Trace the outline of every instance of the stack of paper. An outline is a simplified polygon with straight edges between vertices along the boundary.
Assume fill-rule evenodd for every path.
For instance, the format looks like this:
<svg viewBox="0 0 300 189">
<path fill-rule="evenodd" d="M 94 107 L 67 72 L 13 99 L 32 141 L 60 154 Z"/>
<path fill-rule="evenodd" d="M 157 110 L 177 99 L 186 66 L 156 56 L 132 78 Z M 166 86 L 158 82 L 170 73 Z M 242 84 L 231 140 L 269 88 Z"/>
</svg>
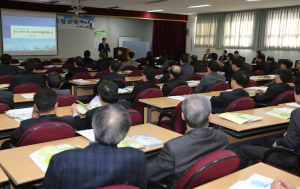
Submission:
<svg viewBox="0 0 300 189">
<path fill-rule="evenodd" d="M 33 94 L 21 94 L 21 96 L 27 99 L 33 99 L 34 98 L 34 94 L 36 93 L 31 93 Z"/>
<path fill-rule="evenodd" d="M 285 119 L 289 119 L 290 117 L 290 115 L 293 110 L 294 109 L 284 108 L 274 108 L 274 109 L 268 112 L 265 113 L 268 115 L 269 115 L 280 118 Z"/>
<path fill-rule="evenodd" d="M 80 83 L 86 83 L 91 82 L 86 80 L 80 79 L 74 79 L 73 81 Z"/>
<path fill-rule="evenodd" d="M 127 93 L 131 91 L 128 90 L 119 88 L 118 91 L 118 93 Z"/>
<path fill-rule="evenodd" d="M 188 83 L 192 83 L 197 84 L 201 83 L 199 81 L 191 80 L 189 81 L 186 82 Z"/>
<path fill-rule="evenodd" d="M 131 92 L 133 91 L 133 88 L 125 88 L 123 89 Z"/>
<path fill-rule="evenodd" d="M 195 87 L 199 85 L 195 83 L 192 83 L 188 82 L 188 86 L 191 87 Z"/>
<path fill-rule="evenodd" d="M 133 71 L 129 70 L 125 70 L 122 72 L 126 72 L 131 73 Z"/>
<path fill-rule="evenodd" d="M 156 75 L 155 78 L 158 79 L 162 78 L 164 76 L 162 75 Z"/>
<path fill-rule="evenodd" d="M 142 148 L 148 148 L 156 146 L 159 146 L 164 144 L 165 143 L 147 134 L 137 134 L 135 135 L 131 135 L 127 137 L 118 144 L 118 147 L 125 147 Z"/>
<path fill-rule="evenodd" d="M 49 65 L 46 67 L 50 68 L 54 68 L 55 67 L 60 68 L 64 65 Z"/>
<path fill-rule="evenodd" d="M 182 101 L 187 97 L 177 96 L 168 96 L 170 97 L 166 97 L 174 100 Z"/>
<path fill-rule="evenodd" d="M 32 116 L 33 108 L 24 108 L 22 109 L 18 109 L 10 110 L 5 112 L 6 115 L 12 118 L 19 118 L 19 119 L 15 121 L 20 122 L 23 120 L 29 119 L 33 117 Z"/>
<path fill-rule="evenodd" d="M 296 103 L 286 103 L 287 106 L 290 106 L 298 108 L 300 107 L 300 105 Z"/>
<path fill-rule="evenodd" d="M 239 113 L 232 113 L 226 112 L 228 113 L 224 113 L 220 115 L 219 116 L 230 121 L 234 122 L 238 124 L 242 124 L 247 122 L 251 122 L 258 121 L 264 119 L 263 117 L 260 117 L 247 114 Z"/>
<path fill-rule="evenodd" d="M 271 187 L 271 183 L 275 182 L 274 181 L 274 179 L 271 179 L 267 177 L 254 173 L 252 176 L 245 181 L 239 181 L 229 188 L 230 189 L 264 189 L 270 189 Z"/>
<path fill-rule="evenodd" d="M 0 84 L 0 88 L 8 88 L 9 86 L 9 84 Z"/>
<path fill-rule="evenodd" d="M 77 133 L 81 135 L 82 136 L 83 136 L 92 142 L 95 142 L 95 137 L 93 129 L 86 129 L 88 130 L 77 131 Z"/>
<path fill-rule="evenodd" d="M 249 87 L 245 89 L 254 90 L 261 90 L 266 91 L 267 89 L 267 87 Z"/>
</svg>

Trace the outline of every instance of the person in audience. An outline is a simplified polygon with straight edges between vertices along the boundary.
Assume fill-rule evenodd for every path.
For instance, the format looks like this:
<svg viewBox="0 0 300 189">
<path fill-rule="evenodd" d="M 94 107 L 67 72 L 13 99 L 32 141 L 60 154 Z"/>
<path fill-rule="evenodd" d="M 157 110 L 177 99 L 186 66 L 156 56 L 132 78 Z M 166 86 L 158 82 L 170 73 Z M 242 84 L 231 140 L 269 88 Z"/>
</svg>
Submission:
<svg viewBox="0 0 300 189">
<path fill-rule="evenodd" d="M 256 57 L 254 59 L 253 57 L 252 64 L 254 64 L 258 63 L 258 55 L 262 53 L 261 52 L 259 49 L 257 52 L 256 50 Z"/>
<path fill-rule="evenodd" d="M 118 102 L 117 98 L 118 92 L 118 88 L 117 84 L 111 81 L 105 80 L 99 84 L 97 90 L 98 90 L 97 94 L 100 102 L 102 106 L 104 105 L 117 103 L 118 104 L 122 105 L 123 107 L 127 109 L 131 109 L 131 103 L 126 101 L 120 101 Z M 77 130 L 82 130 L 91 129 L 92 127 L 92 119 L 95 112 L 98 108 L 90 109 L 92 110 L 87 111 L 85 119 L 83 120 L 80 118 L 77 112 L 77 107 L 74 103 L 71 107 L 71 111 L 75 121 L 75 125 Z"/>
<path fill-rule="evenodd" d="M 37 91 L 34 96 L 34 103 L 33 107 L 32 118 L 30 119 L 25 120 L 21 121 L 20 126 L 11 133 L 10 140 L 5 141 L 2 145 L 0 149 L 8 149 L 12 147 L 16 147 L 18 142 L 20 138 L 26 131 L 30 129 L 30 128 L 42 123 L 51 122 L 62 122 L 67 124 L 75 128 L 74 121 L 73 117 L 71 116 L 58 117 L 56 114 L 57 109 L 58 105 L 57 100 L 57 94 L 52 89 L 46 88 L 42 88 Z"/>
<path fill-rule="evenodd" d="M 194 67 L 193 67 L 189 64 L 188 63 L 188 57 L 186 55 L 182 55 L 180 58 L 180 63 L 182 72 L 182 76 L 184 79 L 185 80 L 186 80 L 191 76 L 194 74 Z"/>
<path fill-rule="evenodd" d="M 269 75 L 270 73 L 270 68 L 268 64 L 265 60 L 265 55 L 261 53 L 262 54 L 258 54 L 258 58 L 257 62 L 258 60 L 257 64 L 252 71 L 253 72 L 257 71 L 255 70 L 260 70 L 264 72 L 264 75 Z"/>
<path fill-rule="evenodd" d="M 201 61 L 200 63 L 198 60 L 198 59 L 197 55 L 193 55 L 192 54 L 191 59 L 190 65 L 194 67 L 194 74 L 196 74 L 202 67 Z"/>
<path fill-rule="evenodd" d="M 215 53 L 211 53 L 210 56 L 210 60 L 215 60 L 216 62 L 218 58 L 218 54 Z"/>
<path fill-rule="evenodd" d="M 150 67 L 156 70 L 157 69 L 161 69 L 155 65 L 155 58 L 152 56 L 148 56 L 146 59 L 148 66 L 149 67 Z"/>
<path fill-rule="evenodd" d="M 276 85 L 274 85 L 268 88 L 265 92 L 261 90 L 256 90 L 255 93 L 256 93 L 255 98 L 256 102 L 263 103 L 264 103 L 268 106 L 277 96 L 287 91 L 290 91 L 291 89 L 290 85 L 287 84 L 287 83 L 292 77 L 292 73 L 290 69 L 284 68 L 282 68 L 277 71 L 277 75 L 275 77 L 275 81 Z"/>
<path fill-rule="evenodd" d="M 142 79 L 144 83 L 140 85 L 136 85 L 133 89 L 132 93 L 126 98 L 126 100 L 132 103 L 133 103 L 138 94 L 143 91 L 150 88 L 155 88 L 160 89 L 160 87 L 159 86 L 154 84 L 153 81 L 155 78 L 155 74 L 156 74 L 154 69 L 150 67 L 144 67 L 142 77 Z"/>
<path fill-rule="evenodd" d="M 169 82 L 165 83 L 163 86 L 162 91 L 164 95 L 164 96 L 168 96 L 171 91 L 175 88 L 179 86 L 186 85 L 188 85 L 186 81 L 180 79 L 181 74 L 181 70 L 180 66 L 175 65 L 171 67 L 170 72 L 170 78 Z"/>
<path fill-rule="evenodd" d="M 34 73 L 37 66 L 37 64 L 35 60 L 30 58 L 25 61 L 25 71 L 22 73 L 13 77 L 9 87 L 8 86 L 8 91 L 12 91 L 15 86 L 26 83 L 33 83 L 39 85 L 40 87 L 44 87 L 44 80 L 42 76 Z"/>
<path fill-rule="evenodd" d="M 138 68 L 138 61 L 137 63 L 134 59 L 133 61 L 135 54 L 134 52 L 129 52 L 128 55 L 128 61 L 122 63 L 121 66 L 120 70 L 121 70 L 125 67 L 128 66 L 132 66 L 136 68 Z"/>
<path fill-rule="evenodd" d="M 218 60 L 221 61 L 225 61 L 226 60 L 227 50 L 223 50 L 222 52 L 222 56 L 220 56 Z"/>
<path fill-rule="evenodd" d="M 230 63 L 233 71 L 235 72 L 239 71 L 243 71 L 247 72 L 247 71 L 243 69 L 243 63 L 244 63 L 242 58 L 237 57 L 233 57 L 231 61 L 230 59 Z"/>
<path fill-rule="evenodd" d="M 93 189 L 100 188 L 107 186 L 118 185 L 132 185 L 142 189 L 147 189 L 146 166 L 146 162 L 145 153 L 141 150 L 129 147 L 118 148 L 117 145 L 126 137 L 131 125 L 131 119 L 125 108 L 118 104 L 109 104 L 98 108 L 95 112 L 92 122 L 94 136 L 96 141 L 90 143 L 87 147 L 80 149 L 67 150 L 57 154 L 52 157 L 44 179 L 42 189 L 57 189 L 61 188 L 65 189 L 84 188 L 89 188 Z"/>
<path fill-rule="evenodd" d="M 300 61 L 297 61 L 296 64 L 297 71 L 292 74 L 296 77 L 300 77 Z"/>
<path fill-rule="evenodd" d="M 57 96 L 70 95 L 71 95 L 71 91 L 68 89 L 60 89 L 63 84 L 63 80 L 61 75 L 59 73 L 55 72 L 52 72 L 48 74 L 46 78 L 46 85 L 49 89 L 50 88 L 56 92 Z"/>
<path fill-rule="evenodd" d="M 174 61 L 172 61 L 168 63 L 168 65 L 167 69 L 168 73 L 164 73 L 164 75 L 159 79 L 159 83 L 165 83 L 169 78 L 170 80 L 170 70 L 172 66 L 176 65 L 178 64 Z"/>
<path fill-rule="evenodd" d="M 234 55 L 232 53 L 228 53 L 227 57 L 226 55 L 226 60 L 224 62 L 226 65 L 230 65 L 231 67 L 230 60 L 230 59 L 233 59 Z M 232 57 L 233 58 L 231 58 L 231 57 Z"/>
<path fill-rule="evenodd" d="M 297 189 L 297 187 L 296 187 L 292 184 L 280 178 L 281 179 L 278 179 L 273 181 L 275 182 L 271 183 L 271 188 L 269 189 Z"/>
<path fill-rule="evenodd" d="M 210 49 L 206 49 L 206 53 L 205 55 L 204 53 L 203 60 L 210 59 Z"/>
<path fill-rule="evenodd" d="M 14 102 L 14 96 L 12 92 L 10 91 L 8 91 L 0 90 L 0 103 L 3 103 L 9 106 L 11 110 L 12 109 L 15 107 Z"/>
<path fill-rule="evenodd" d="M 176 63 L 174 60 L 174 55 L 172 53 L 168 53 L 167 55 L 167 59 L 168 59 L 163 65 L 162 71 L 163 70 L 164 72 L 167 68 L 168 70 L 168 66 L 170 62 L 172 62 Z"/>
<path fill-rule="evenodd" d="M 143 59 L 140 65 L 141 66 L 146 66 L 147 64 L 147 63 L 146 59 L 144 59 Z M 146 58 L 149 56 L 152 56 L 152 52 L 150 51 L 148 51 L 146 55 Z"/>
<path fill-rule="evenodd" d="M 77 56 L 74 61 L 74 67 L 76 68 L 73 68 L 69 69 L 66 75 L 65 74 L 65 79 L 68 80 L 72 78 L 72 77 L 78 73 L 84 72 L 88 72 L 88 69 L 84 67 L 83 68 L 84 63 L 82 58 L 79 56 Z"/>
<path fill-rule="evenodd" d="M 157 65 L 163 65 L 168 59 L 166 57 L 166 52 L 164 51 L 163 50 L 160 54 L 159 60 L 157 61 Z"/>
<path fill-rule="evenodd" d="M 90 63 L 94 63 L 94 60 L 90 58 L 91 52 L 88 50 L 87 49 L 84 53 L 84 57 L 83 60 L 84 64 Z"/>
<path fill-rule="evenodd" d="M 16 75 L 20 73 L 20 69 L 16 66 L 10 65 L 12 61 L 12 57 L 8 54 L 2 54 L 0 58 L 1 62 L 0 67 L 0 76 L 5 75 Z"/>
<path fill-rule="evenodd" d="M 285 58 L 281 64 L 280 63 L 280 68 L 286 68 L 291 69 L 291 68 L 293 64 L 290 60 L 286 59 Z M 264 85 L 265 86 L 270 87 L 276 85 L 275 79 L 275 77 L 272 81 Z"/>
<path fill-rule="evenodd" d="M 243 66 L 242 69 L 245 70 L 250 76 L 252 74 L 252 70 L 250 65 L 247 63 L 246 64 L 242 58 L 243 62 Z"/>
<path fill-rule="evenodd" d="M 222 75 L 217 72 L 219 68 L 219 67 L 218 63 L 214 60 L 212 60 L 208 62 L 208 69 L 209 75 L 203 76 L 199 84 L 195 90 L 195 93 L 204 93 L 208 91 L 214 84 L 221 82 L 226 82 L 226 78 Z"/>
<path fill-rule="evenodd" d="M 235 58 L 236 57 L 242 58 L 242 56 L 240 56 L 239 51 L 235 51 L 234 54 Z"/>
<path fill-rule="evenodd" d="M 212 106 L 212 112 L 215 113 L 222 113 L 230 103 L 240 98 L 247 97 L 249 97 L 249 93 L 243 89 L 249 82 L 249 75 L 245 72 L 235 72 L 235 74 L 233 76 L 231 83 L 231 89 L 233 89 L 233 91 L 227 91 L 221 92 L 219 96 L 214 96 L 210 99 Z"/>
<path fill-rule="evenodd" d="M 290 117 L 290 121 L 286 131 L 282 137 L 278 138 L 272 137 L 268 139 L 264 147 L 260 146 L 252 146 L 248 145 L 242 146 L 238 148 L 237 153 L 240 159 L 239 169 L 245 168 L 250 160 L 263 159 L 265 152 L 269 150 L 270 148 L 280 146 L 292 149 L 296 152 L 300 154 L 300 115 L 299 117 L 300 112 L 300 108 L 296 108 L 298 109 L 293 110 Z M 288 153 L 282 152 L 275 152 L 268 157 L 267 161 L 275 165 L 283 168 L 292 172 L 296 170 L 297 164 L 297 157 Z M 295 97 L 296 103 L 300 105 L 300 78 L 297 78 L 294 83 L 295 85 Z M 282 68 L 279 70 L 288 70 Z M 280 75 L 281 77 L 281 72 Z"/>
<path fill-rule="evenodd" d="M 112 62 L 108 59 L 106 59 L 106 54 L 105 52 L 101 52 L 99 55 L 99 59 L 96 63 L 92 68 L 92 70 L 102 71 L 108 70 L 109 65 L 110 67 L 110 62 Z"/>
<path fill-rule="evenodd" d="M 268 56 L 267 59 L 267 63 L 269 64 L 270 72 L 271 74 L 272 71 L 280 68 L 279 64 L 275 61 L 273 56 Z"/>
<path fill-rule="evenodd" d="M 233 72 L 230 62 L 229 64 L 229 60 L 231 62 L 233 58 L 233 54 L 231 57 L 230 55 L 228 59 L 226 56 L 226 61 L 227 59 L 228 63 L 226 62 L 218 61 L 219 66 L 219 70 L 220 72 L 224 72 L 225 73 L 225 77 L 228 82 L 233 76 L 234 72 L 234 70 Z M 230 52 L 229 54 L 231 54 Z"/>
<path fill-rule="evenodd" d="M 212 118 L 211 109 L 211 104 L 207 97 L 200 95 L 190 95 L 185 98 L 182 105 L 182 119 L 186 121 L 187 132 L 184 135 L 169 141 L 165 143 L 158 156 L 152 161 L 147 163 L 147 173 L 148 181 L 153 182 L 158 182 L 169 183 L 171 188 L 173 188 L 182 176 L 198 161 L 204 157 L 214 152 L 227 149 L 228 147 L 228 140 L 227 136 L 224 132 L 214 129 L 210 130 L 208 126 Z"/>
</svg>

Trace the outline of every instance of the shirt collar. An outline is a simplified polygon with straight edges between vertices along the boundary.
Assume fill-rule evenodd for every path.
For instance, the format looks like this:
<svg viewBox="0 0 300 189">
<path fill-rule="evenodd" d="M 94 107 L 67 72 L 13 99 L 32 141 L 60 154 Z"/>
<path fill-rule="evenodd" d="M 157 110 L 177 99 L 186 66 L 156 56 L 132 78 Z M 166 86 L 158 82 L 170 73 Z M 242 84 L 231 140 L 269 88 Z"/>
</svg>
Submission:
<svg viewBox="0 0 300 189">
<path fill-rule="evenodd" d="M 189 129 L 185 131 L 185 134 L 193 130 L 195 129 Z"/>
</svg>

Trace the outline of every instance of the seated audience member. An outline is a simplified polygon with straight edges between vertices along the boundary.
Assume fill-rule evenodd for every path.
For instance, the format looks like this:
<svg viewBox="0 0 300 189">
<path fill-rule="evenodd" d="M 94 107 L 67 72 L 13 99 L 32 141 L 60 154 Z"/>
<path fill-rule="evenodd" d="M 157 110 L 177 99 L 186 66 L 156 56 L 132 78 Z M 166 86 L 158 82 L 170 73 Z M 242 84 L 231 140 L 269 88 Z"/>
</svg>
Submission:
<svg viewBox="0 0 300 189">
<path fill-rule="evenodd" d="M 281 68 L 286 68 L 291 69 L 293 65 L 293 62 L 291 60 L 285 59 L 285 61 L 284 59 L 280 65 Z"/>
<path fill-rule="evenodd" d="M 102 71 L 108 70 L 109 65 L 110 67 L 110 62 L 112 62 L 108 59 L 106 59 L 106 54 L 105 52 L 101 52 L 99 55 L 99 59 L 96 63 L 92 68 L 92 70 Z"/>
<path fill-rule="evenodd" d="M 149 67 L 153 68 L 154 69 L 161 69 L 155 65 L 155 60 L 153 56 L 148 56 L 146 59 L 148 66 Z"/>
<path fill-rule="evenodd" d="M 168 59 L 163 65 L 163 66 L 162 70 L 165 71 L 167 69 L 170 62 L 175 62 L 173 63 L 177 64 L 174 60 L 174 55 L 172 53 L 168 53 L 167 55 L 167 59 Z"/>
<path fill-rule="evenodd" d="M 198 57 L 196 55 L 192 55 L 191 58 L 191 60 L 190 65 L 194 67 L 194 74 L 196 74 L 202 67 L 202 66 L 201 62 L 198 61 Z"/>
<path fill-rule="evenodd" d="M 42 88 L 44 89 L 40 89 L 35 93 L 34 98 L 34 103 L 33 107 L 32 118 L 20 122 L 20 126 L 12 132 L 11 137 L 10 135 L 10 140 L 5 141 L 1 147 L 1 149 L 7 149 L 12 147 L 16 147 L 19 140 L 22 135 L 28 130 L 32 127 L 39 124 L 47 122 L 61 122 L 66 123 L 74 128 L 75 128 L 74 121 L 73 117 L 71 116 L 58 117 L 56 114 L 57 107 L 58 107 L 57 99 L 57 95 L 52 89 L 46 88 Z"/>
<path fill-rule="evenodd" d="M 230 63 L 229 63 L 218 61 L 219 66 L 219 70 L 220 72 L 224 72 L 225 73 L 225 77 L 228 82 L 233 76 L 234 72 L 235 71 L 233 71 L 231 66 Z M 229 61 L 231 62 L 233 58 L 233 56 L 231 56 L 228 58 L 228 62 Z"/>
<path fill-rule="evenodd" d="M 249 75 L 245 72 L 236 72 L 233 76 L 231 83 L 231 89 L 233 89 L 233 91 L 227 91 L 221 92 L 219 96 L 218 97 L 214 96 L 210 99 L 212 106 L 212 112 L 215 113 L 222 113 L 230 103 L 240 98 L 247 97 L 249 97 L 249 93 L 243 89 L 249 82 Z"/>
<path fill-rule="evenodd" d="M 51 158 L 50 163 L 43 181 L 43 189 L 56 189 L 61 188 L 65 189 L 86 188 L 94 189 L 115 185 L 132 185 L 142 189 L 147 189 L 146 166 L 146 161 L 144 151 L 129 147 L 118 148 L 117 145 L 126 137 L 131 125 L 131 119 L 125 108 L 117 104 L 100 106 L 95 112 L 92 122 L 96 142 L 92 142 L 86 147 L 82 149 L 67 150 L 55 155 Z"/>
<path fill-rule="evenodd" d="M 274 60 L 274 57 L 270 56 L 268 56 L 267 61 L 268 65 L 269 63 L 270 70 L 270 74 L 273 70 L 277 69 L 281 68 L 280 67 L 278 63 Z"/>
<path fill-rule="evenodd" d="M 254 59 L 253 57 L 252 64 L 254 64 L 258 63 L 258 55 L 262 53 L 261 52 L 259 49 L 257 52 L 256 50 L 256 57 Z"/>
<path fill-rule="evenodd" d="M 74 67 L 76 68 L 73 68 L 69 69 L 66 75 L 65 74 L 65 79 L 68 80 L 72 78 L 72 77 L 78 73 L 84 72 L 88 72 L 88 69 L 84 67 L 82 67 L 84 64 L 83 59 L 79 56 L 77 56 L 74 61 Z"/>
<path fill-rule="evenodd" d="M 218 58 L 218 54 L 215 53 L 211 53 L 210 56 L 210 60 L 215 60 L 216 62 Z"/>
<path fill-rule="evenodd" d="M 101 104 L 103 107 L 103 105 L 112 104 L 116 103 L 121 105 L 125 108 L 127 109 L 131 109 L 132 108 L 130 103 L 126 101 L 121 101 L 117 102 L 118 88 L 117 84 L 114 84 L 116 83 L 109 81 L 105 80 L 99 84 L 97 90 L 98 88 L 98 97 Z M 71 105 L 71 111 L 75 121 L 75 125 L 77 130 L 82 130 L 91 129 L 92 127 L 91 122 L 92 124 L 92 119 L 95 112 L 98 108 L 90 109 L 92 110 L 87 111 L 85 119 L 83 120 L 78 116 L 76 104 Z"/>
<path fill-rule="evenodd" d="M 235 51 L 234 54 L 235 57 L 242 58 L 242 56 L 240 56 L 239 51 Z"/>
<path fill-rule="evenodd" d="M 224 132 L 214 129 L 210 130 L 208 127 L 212 118 L 210 101 L 204 95 L 190 95 L 183 101 L 182 108 L 182 117 L 186 122 L 187 131 L 184 135 L 169 141 L 165 143 L 159 154 L 152 162 L 148 162 L 147 169 L 147 177 L 149 182 L 158 182 L 158 181 L 170 184 L 170 188 L 173 188 L 179 180 L 186 172 L 189 169 L 198 161 L 204 157 L 214 152 L 227 149 L 228 147 L 228 140 L 227 136 Z"/>
<path fill-rule="evenodd" d="M 237 153 L 240 159 L 240 164 L 239 169 L 245 168 L 250 160 L 260 159 L 262 160 L 266 151 L 273 147 L 280 146 L 288 148 L 295 150 L 295 152 L 300 153 L 300 139 L 299 141 L 300 135 L 300 108 L 293 110 L 290 117 L 290 121 L 286 131 L 282 137 L 278 138 L 273 137 L 268 140 L 265 146 L 266 147 L 245 145 L 238 148 Z M 297 157 L 287 153 L 283 152 L 276 152 L 268 157 L 267 161 L 277 166 L 281 167 L 290 171 L 295 171 L 297 166 Z M 295 85 L 295 99 L 298 105 L 300 102 L 300 78 L 297 78 L 294 83 Z"/>
<path fill-rule="evenodd" d="M 230 60 L 231 60 L 235 57 L 234 56 L 232 53 L 228 53 L 228 55 L 226 57 L 225 63 L 226 65 L 230 65 L 231 67 Z"/>
<path fill-rule="evenodd" d="M 136 85 L 133 89 L 132 93 L 125 99 L 130 102 L 133 103 L 138 94 L 143 91 L 150 88 L 155 88 L 160 89 L 160 87 L 159 86 L 154 84 L 153 81 L 155 78 L 155 70 L 153 68 L 149 67 L 144 67 L 142 77 L 142 79 L 144 83 L 140 85 Z"/>
<path fill-rule="evenodd" d="M 10 65 L 12 61 L 12 57 L 8 54 L 2 54 L 0 60 L 1 58 L 0 71 L 0 76 L 5 75 L 15 75 L 19 74 L 20 71 L 18 67 L 16 66 Z"/>
<path fill-rule="evenodd" d="M 243 67 L 241 68 L 244 70 L 248 73 L 248 75 L 251 75 L 252 74 L 252 69 L 251 69 L 251 66 L 248 63 L 246 63 L 243 61 Z M 242 59 L 243 60 L 243 59 Z"/>
<path fill-rule="evenodd" d="M 227 50 L 223 50 L 222 52 L 222 56 L 220 56 L 218 60 L 221 61 L 225 61 L 226 60 Z"/>
<path fill-rule="evenodd" d="M 230 59 L 230 62 L 232 69 L 234 72 L 241 71 L 247 72 L 247 71 L 243 69 L 243 65 L 244 65 L 243 59 L 238 57 L 234 57 L 234 59 L 233 57 L 231 61 Z"/>
<path fill-rule="evenodd" d="M 209 75 L 203 76 L 199 84 L 195 90 L 195 93 L 203 93 L 207 92 L 209 88 L 213 86 L 215 84 L 221 82 L 226 82 L 226 78 L 222 75 L 217 72 L 219 68 L 219 67 L 218 63 L 214 60 L 212 60 L 208 62 L 208 69 Z"/>
<path fill-rule="evenodd" d="M 94 63 L 94 60 L 90 58 L 90 56 L 91 54 L 89 50 L 87 50 L 84 52 L 84 56 L 83 60 L 84 64 L 90 63 Z"/>
<path fill-rule="evenodd" d="M 182 55 L 180 58 L 180 62 L 182 74 L 182 76 L 184 79 L 185 80 L 186 80 L 191 76 L 194 74 L 194 67 L 193 67 L 187 62 L 189 61 L 187 56 L 186 55 Z"/>
<path fill-rule="evenodd" d="M 50 88 L 56 92 L 57 96 L 70 95 L 71 95 L 71 91 L 68 89 L 60 89 L 63 84 L 63 80 L 60 74 L 56 72 L 52 72 L 48 74 L 46 78 L 46 85 L 49 89 Z"/>
<path fill-rule="evenodd" d="M 163 50 L 160 54 L 160 56 L 157 62 L 157 65 L 163 65 L 168 59 L 166 57 L 166 52 L 164 51 Z"/>
<path fill-rule="evenodd" d="M 125 67 L 128 66 L 132 66 L 136 68 L 138 68 L 138 61 L 137 63 L 134 59 L 133 61 L 135 54 L 134 52 L 129 52 L 128 55 L 128 61 L 124 62 L 122 62 L 120 70 L 121 70 Z"/>
<path fill-rule="evenodd" d="M 266 92 L 259 90 L 255 91 L 256 94 L 255 97 L 256 102 L 263 103 L 264 103 L 267 105 L 269 105 L 276 97 L 284 92 L 289 91 L 291 90 L 291 86 L 286 83 L 292 78 L 292 73 L 290 69 L 284 68 L 282 68 L 277 71 L 277 75 L 275 77 L 275 81 L 276 85 L 274 85 L 268 88 Z"/>
<path fill-rule="evenodd" d="M 297 71 L 292 74 L 296 77 L 300 77 L 300 61 L 297 61 L 296 64 Z"/>
<path fill-rule="evenodd" d="M 204 54 L 203 59 L 204 60 L 212 58 L 210 56 L 210 49 L 206 49 L 206 54 Z"/>
<path fill-rule="evenodd" d="M 147 63 L 146 59 L 143 59 L 140 65 L 140 66 L 144 66 L 148 64 Z M 152 52 L 148 51 L 146 55 L 146 57 L 151 56 L 152 56 Z"/>
<path fill-rule="evenodd" d="M 160 84 L 161 83 L 165 83 L 170 77 L 170 73 L 169 73 L 172 66 L 177 65 L 177 63 L 173 61 L 172 61 L 168 63 L 168 65 L 167 69 L 168 73 L 164 73 L 164 75 L 160 78 L 162 79 L 159 79 Z"/>
<path fill-rule="evenodd" d="M 253 72 L 257 71 L 255 70 L 260 70 L 264 72 L 264 75 L 269 75 L 270 73 L 270 67 L 266 61 L 265 60 L 265 55 L 263 54 L 258 54 L 258 60 L 257 64 L 252 71 Z"/>
<path fill-rule="evenodd" d="M 13 91 L 11 90 L 18 85 L 26 83 L 33 83 L 39 85 L 40 87 L 44 87 L 44 80 L 42 76 L 34 73 L 37 66 L 37 64 L 35 60 L 33 59 L 27 59 L 25 62 L 25 71 L 22 73 L 13 77 L 9 87 L 8 88 L 9 91 Z"/>
<path fill-rule="evenodd" d="M 13 109 L 15 105 L 14 104 L 14 96 L 12 92 L 10 91 L 8 91 L 0 90 L 0 102 L 5 104 L 9 106 L 12 110 Z"/>
<path fill-rule="evenodd" d="M 171 67 L 170 72 L 170 78 L 169 82 L 164 84 L 162 90 L 164 96 L 168 96 L 171 91 L 175 88 L 182 85 L 188 85 L 186 81 L 180 79 L 181 74 L 181 70 L 180 66 L 175 65 Z"/>
</svg>

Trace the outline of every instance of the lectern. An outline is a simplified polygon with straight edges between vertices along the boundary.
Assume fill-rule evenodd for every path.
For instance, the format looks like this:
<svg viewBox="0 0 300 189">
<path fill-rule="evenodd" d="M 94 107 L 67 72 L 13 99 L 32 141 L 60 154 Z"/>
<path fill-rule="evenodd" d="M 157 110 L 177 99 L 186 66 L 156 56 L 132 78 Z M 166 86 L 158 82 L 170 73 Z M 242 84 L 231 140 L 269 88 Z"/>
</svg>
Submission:
<svg viewBox="0 0 300 189">
<path fill-rule="evenodd" d="M 118 48 L 114 48 L 114 59 L 125 58 L 127 58 L 127 56 L 130 51 L 130 49 L 121 47 L 116 47 Z"/>
</svg>

